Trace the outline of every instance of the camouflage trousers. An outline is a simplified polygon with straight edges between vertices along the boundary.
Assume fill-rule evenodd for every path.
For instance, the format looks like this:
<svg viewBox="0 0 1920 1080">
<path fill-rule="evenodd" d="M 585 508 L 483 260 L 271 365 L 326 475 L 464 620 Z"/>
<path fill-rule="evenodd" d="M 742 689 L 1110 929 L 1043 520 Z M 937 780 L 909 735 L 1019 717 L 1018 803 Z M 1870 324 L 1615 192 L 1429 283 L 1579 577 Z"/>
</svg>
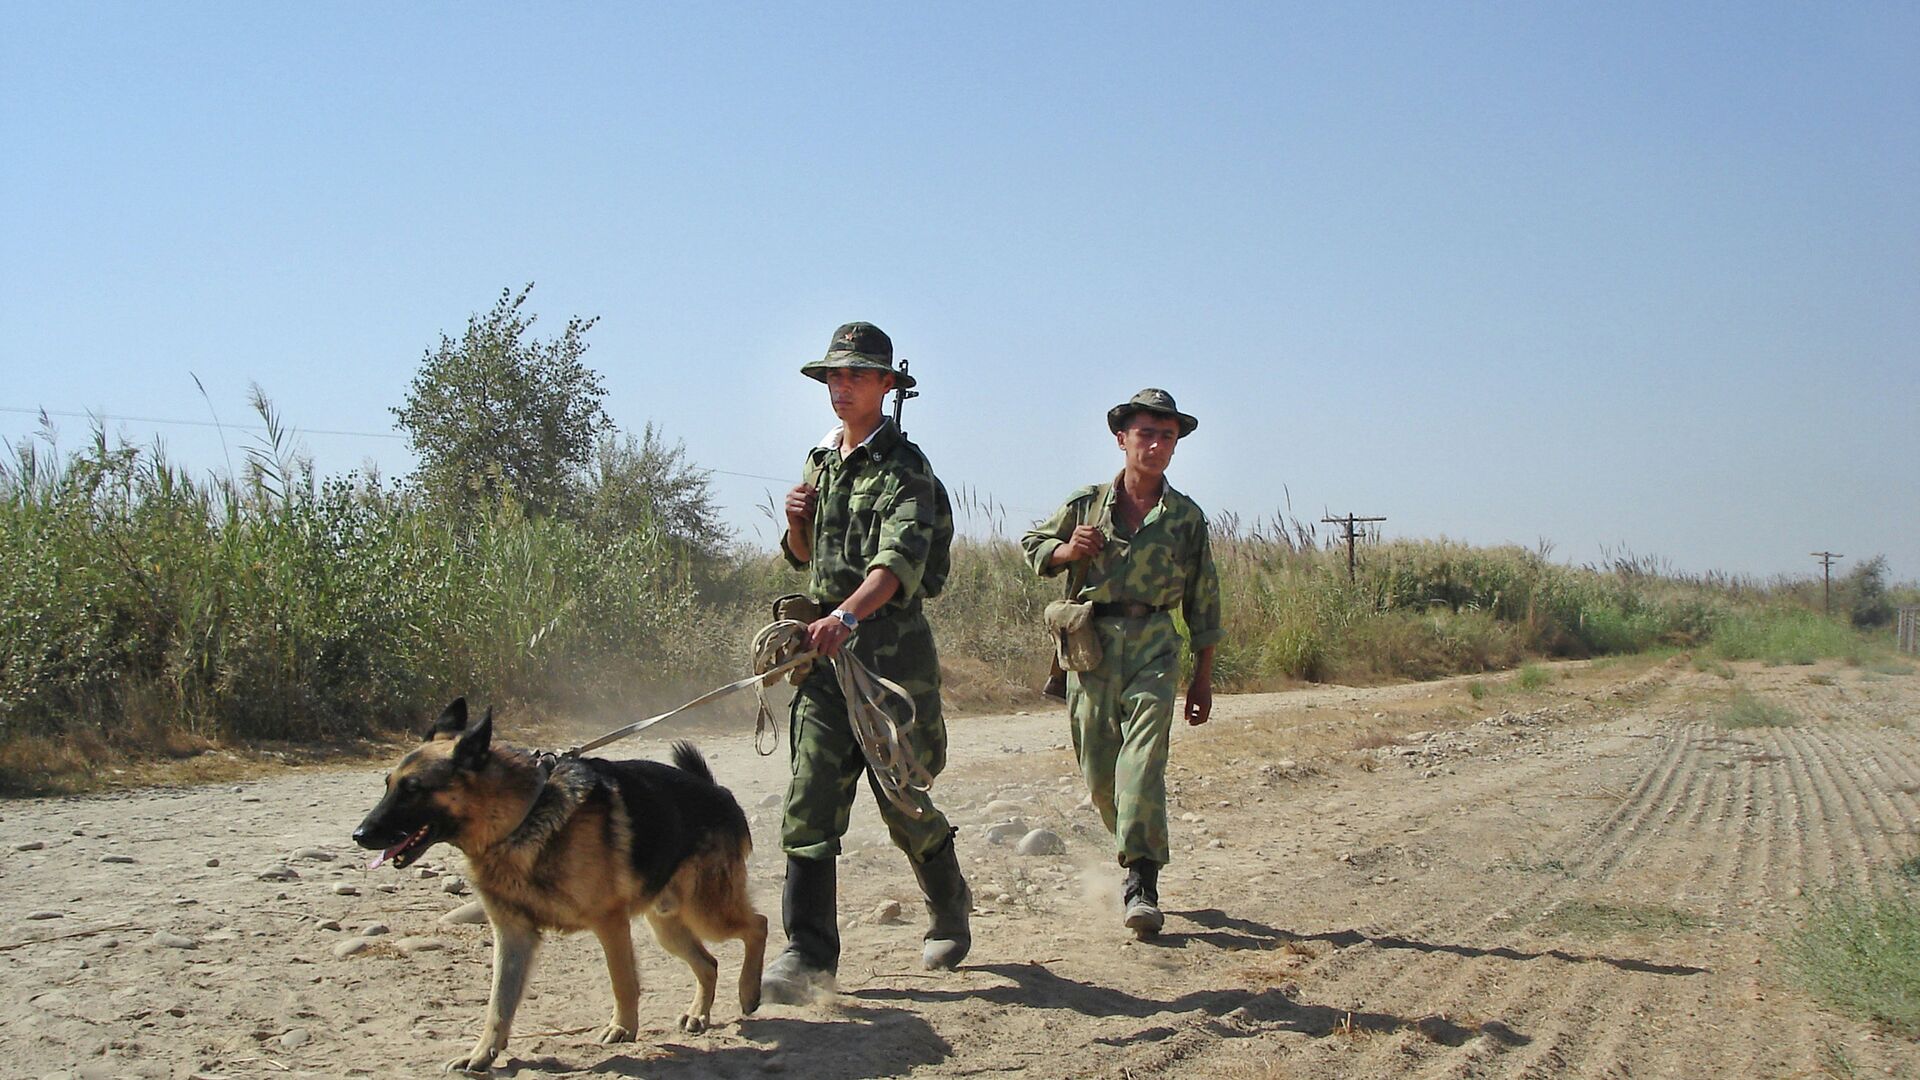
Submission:
<svg viewBox="0 0 1920 1080">
<path fill-rule="evenodd" d="M 1115 837 L 1118 861 L 1124 865 L 1143 858 L 1163 865 L 1170 860 L 1165 782 L 1179 662 L 1180 640 L 1169 615 L 1162 613 L 1142 618 L 1105 617 L 1094 620 L 1103 651 L 1103 662 L 1093 670 L 1068 674 L 1068 703 L 1075 753 L 1092 800 L 1109 832 Z"/>
<path fill-rule="evenodd" d="M 909 795 L 921 813 L 917 818 L 896 807 L 882 792 L 853 733 L 845 701 L 829 663 L 816 663 L 795 694 L 790 709 L 790 748 L 792 771 L 782 825 L 782 848 L 789 856 L 818 860 L 838 856 L 849 822 L 858 780 L 865 774 L 892 840 L 915 863 L 923 862 L 947 842 L 954 829 L 927 793 Z M 947 737 L 941 706 L 938 662 L 930 627 L 918 608 L 861 624 L 847 645 L 875 674 L 897 681 L 915 700 L 916 720 L 904 733 L 916 760 L 937 778 L 946 763 Z"/>
</svg>

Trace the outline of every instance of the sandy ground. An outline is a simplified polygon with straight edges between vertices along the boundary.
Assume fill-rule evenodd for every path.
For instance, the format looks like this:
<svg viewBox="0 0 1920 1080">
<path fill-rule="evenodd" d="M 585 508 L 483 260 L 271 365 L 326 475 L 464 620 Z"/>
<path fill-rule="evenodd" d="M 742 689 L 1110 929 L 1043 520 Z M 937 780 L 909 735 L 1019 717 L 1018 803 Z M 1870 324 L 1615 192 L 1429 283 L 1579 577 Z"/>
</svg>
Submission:
<svg viewBox="0 0 1920 1080">
<path fill-rule="evenodd" d="M 737 1017 L 729 994 L 740 948 L 724 945 L 716 1030 L 688 1037 L 672 1026 L 691 985 L 686 970 L 637 932 L 645 986 L 640 1042 L 604 1048 L 591 1040 L 610 1003 L 596 942 L 588 935 L 548 940 L 501 1072 L 508 1075 L 923 1077 L 996 1075 L 1143 1077 L 1920 1077 L 1920 1045 L 1817 1008 L 1787 977 L 1778 948 L 1814 890 L 1920 851 L 1920 678 L 1837 667 L 1739 667 L 1732 681 L 1677 662 L 1653 668 L 1562 666 L 1543 690 L 1489 678 L 1478 701 L 1463 681 L 1363 690 L 1334 687 L 1223 698 L 1213 724 L 1175 731 L 1175 862 L 1162 877 L 1168 931 L 1154 943 L 1134 943 L 1119 926 L 1118 872 L 1069 762 L 1062 712 L 955 720 L 952 761 L 935 794 L 952 815 L 977 897 L 974 953 L 958 973 L 918 971 L 921 917 L 909 870 L 863 801 L 842 864 L 843 960 L 840 995 L 827 1003 Z M 379 768 L 305 768 L 239 784 L 0 804 L 0 1075 L 43 1077 L 422 1076 L 472 1043 L 488 991 L 488 928 L 439 922 L 462 902 L 458 853 L 436 848 L 422 869 L 367 871 L 348 834 L 381 790 Z M 765 759 L 732 727 L 698 739 L 755 822 L 754 898 L 778 926 L 780 857 L 772 798 L 785 787 L 785 751 Z M 1723 732 L 1709 719 L 1737 685 L 1792 709 L 1797 724 Z M 1023 856 L 985 831 L 1014 817 L 1065 838 L 1066 855 Z M 663 726 L 627 747 L 649 755 L 689 729 Z M 905 906 L 903 922 L 882 917 L 888 900 Z M 389 929 L 345 953 L 375 923 Z"/>
</svg>

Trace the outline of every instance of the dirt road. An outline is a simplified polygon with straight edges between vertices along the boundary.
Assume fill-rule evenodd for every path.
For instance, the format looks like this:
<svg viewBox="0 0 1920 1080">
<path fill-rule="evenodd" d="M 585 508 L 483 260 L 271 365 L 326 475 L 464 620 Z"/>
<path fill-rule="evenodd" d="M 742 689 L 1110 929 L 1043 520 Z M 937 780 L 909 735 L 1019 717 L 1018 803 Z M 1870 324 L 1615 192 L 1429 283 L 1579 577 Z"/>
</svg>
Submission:
<svg viewBox="0 0 1920 1080">
<path fill-rule="evenodd" d="M 909 871 L 863 802 L 841 868 L 845 940 L 840 995 L 829 1004 L 735 1017 L 725 990 L 740 950 L 725 946 L 717 1030 L 687 1037 L 672 1026 L 691 984 L 685 970 L 641 935 L 642 1041 L 601 1048 L 588 1032 L 610 1008 L 597 947 L 590 935 L 548 941 L 501 1072 L 508 1075 L 934 1077 L 994 1075 L 1145 1077 L 1920 1077 L 1920 1046 L 1819 1009 L 1788 979 L 1777 947 L 1816 890 L 1920 851 L 1920 678 L 1837 667 L 1739 667 L 1731 680 L 1677 662 L 1652 668 L 1567 666 L 1533 692 L 1499 679 L 1373 689 L 1325 688 L 1223 699 L 1214 724 L 1175 731 L 1175 862 L 1162 877 L 1168 931 L 1155 943 L 1133 943 L 1118 926 L 1118 870 L 1072 770 L 1060 712 L 955 720 L 952 762 L 935 793 L 954 818 L 977 900 L 975 951 L 961 972 L 935 976 L 917 970 L 921 918 Z M 422 1076 L 471 1044 L 488 991 L 488 928 L 439 922 L 461 903 L 458 853 L 436 848 L 423 871 L 368 870 L 347 835 L 380 790 L 380 769 L 303 768 L 245 784 L 0 804 L 0 1075 L 42 1077 Z M 699 739 L 755 822 L 755 899 L 778 925 L 780 858 L 773 796 L 785 786 L 784 754 L 761 759 L 732 731 Z M 1736 686 L 1791 710 L 1791 726 L 1726 730 L 1711 721 Z M 1063 836 L 1066 855 L 1023 856 L 985 831 L 1010 819 Z"/>
</svg>

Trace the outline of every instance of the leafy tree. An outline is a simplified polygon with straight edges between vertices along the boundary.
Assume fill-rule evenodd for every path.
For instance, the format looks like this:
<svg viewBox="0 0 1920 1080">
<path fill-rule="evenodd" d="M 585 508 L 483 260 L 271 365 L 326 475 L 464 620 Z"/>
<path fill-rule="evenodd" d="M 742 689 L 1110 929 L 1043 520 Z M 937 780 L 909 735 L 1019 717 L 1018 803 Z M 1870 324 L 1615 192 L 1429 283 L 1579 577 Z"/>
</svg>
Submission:
<svg viewBox="0 0 1920 1080">
<path fill-rule="evenodd" d="M 599 375 L 581 362 L 588 345 L 583 337 L 598 319 L 571 317 L 558 337 L 544 342 L 530 335 L 537 316 L 523 310 L 534 286 L 530 283 L 519 291 L 504 290 L 489 313 L 472 315 L 458 341 L 442 333 L 438 347 L 426 353 L 402 406 L 392 410 L 420 462 L 414 478 L 430 496 L 462 509 L 512 496 L 534 515 L 552 515 L 568 510 L 599 436 L 612 427 L 600 403 L 605 393 Z"/>
<path fill-rule="evenodd" d="M 1856 565 L 1843 580 L 1843 588 L 1848 599 L 1850 619 L 1853 625 L 1863 629 L 1888 625 L 1894 618 L 1894 606 L 1886 585 L 1887 561 L 1883 555 L 1878 555 Z"/>
<path fill-rule="evenodd" d="M 686 461 L 684 443 L 668 444 L 650 421 L 640 438 L 603 433 L 598 440 L 581 501 L 582 519 L 592 532 L 604 535 L 640 530 L 657 532 L 694 554 L 709 558 L 719 556 L 731 534 L 720 522 L 710 485 L 710 473 Z"/>
</svg>

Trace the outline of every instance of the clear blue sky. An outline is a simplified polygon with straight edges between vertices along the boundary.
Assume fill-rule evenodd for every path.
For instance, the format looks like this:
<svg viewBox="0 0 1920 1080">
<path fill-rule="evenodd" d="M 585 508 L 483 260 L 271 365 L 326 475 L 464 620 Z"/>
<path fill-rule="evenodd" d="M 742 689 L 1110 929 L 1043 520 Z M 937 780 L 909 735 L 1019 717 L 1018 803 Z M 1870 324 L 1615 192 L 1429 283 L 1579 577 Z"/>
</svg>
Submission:
<svg viewBox="0 0 1920 1080">
<path fill-rule="evenodd" d="M 533 281 L 543 328 L 598 314 L 587 360 L 605 375 L 611 416 L 633 430 L 652 419 L 709 468 L 794 479 L 802 452 L 831 422 L 822 388 L 797 374 L 843 320 L 870 319 L 889 331 L 923 383 L 906 425 L 951 485 L 1003 504 L 1012 532 L 1119 463 L 1101 414 L 1144 385 L 1164 386 L 1203 421 L 1170 475 L 1209 510 L 1265 515 L 1387 514 L 1387 535 L 1555 545 L 1556 557 L 1587 562 L 1608 548 L 1667 558 L 1676 569 L 1808 574 L 1815 549 L 1890 557 L 1896 578 L 1920 578 L 1920 8 L 1907 4 L 1198 5 L 112 5 L 11 3 L 0 14 L 0 406 L 243 423 L 250 380 L 299 428 L 384 433 L 423 352 L 507 287 Z M 308 434 L 321 471 L 412 467 L 399 439 Z M 201 469 L 226 467 L 214 430 L 116 422 Z M 746 537 L 771 535 L 755 507 L 788 483 L 716 474 L 716 490 Z M 24 438 L 34 418 L 0 411 L 0 436 Z M 87 422 L 61 419 L 66 446 L 79 445 Z"/>
</svg>

